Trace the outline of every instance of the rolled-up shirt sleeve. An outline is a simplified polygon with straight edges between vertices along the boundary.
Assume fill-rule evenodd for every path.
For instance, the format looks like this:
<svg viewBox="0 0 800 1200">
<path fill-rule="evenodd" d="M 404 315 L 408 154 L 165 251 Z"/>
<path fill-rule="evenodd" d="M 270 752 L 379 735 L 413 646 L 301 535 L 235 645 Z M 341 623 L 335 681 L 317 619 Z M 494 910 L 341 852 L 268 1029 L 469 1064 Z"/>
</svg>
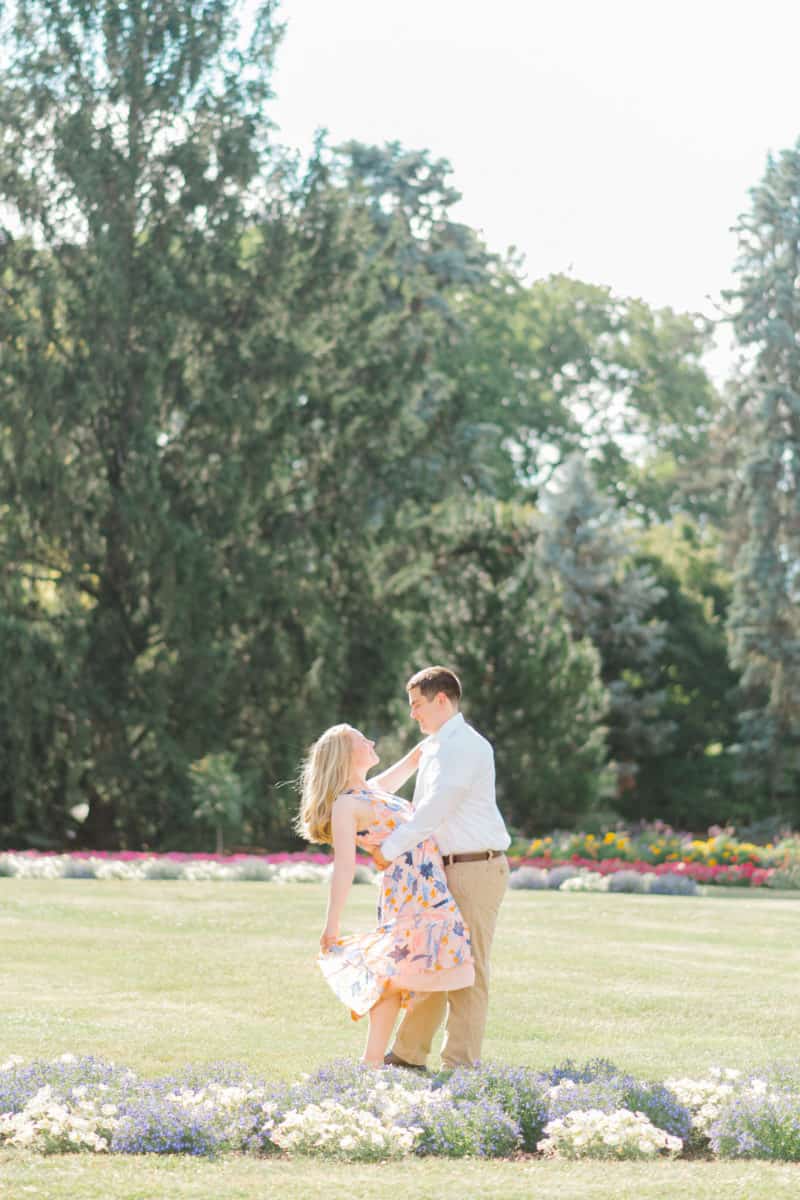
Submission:
<svg viewBox="0 0 800 1200">
<path fill-rule="evenodd" d="M 470 784 L 475 765 L 471 755 L 458 754 L 455 748 L 441 745 L 436 755 L 426 765 L 425 794 L 415 810 L 413 817 L 401 825 L 383 841 L 380 848 L 382 856 L 388 860 L 396 858 L 435 834 L 442 823 L 451 818 L 469 794 Z"/>
</svg>

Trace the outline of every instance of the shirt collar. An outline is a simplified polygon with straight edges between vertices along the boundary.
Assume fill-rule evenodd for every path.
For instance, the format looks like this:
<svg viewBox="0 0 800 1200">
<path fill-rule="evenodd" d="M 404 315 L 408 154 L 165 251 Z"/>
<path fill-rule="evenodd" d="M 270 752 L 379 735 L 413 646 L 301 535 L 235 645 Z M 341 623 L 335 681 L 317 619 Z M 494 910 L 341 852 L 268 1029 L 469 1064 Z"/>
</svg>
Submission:
<svg viewBox="0 0 800 1200">
<path fill-rule="evenodd" d="M 437 745 L 453 735 L 464 723 L 463 714 L 459 711 L 446 721 L 439 729 L 436 733 L 430 736 L 430 742 Z"/>
</svg>

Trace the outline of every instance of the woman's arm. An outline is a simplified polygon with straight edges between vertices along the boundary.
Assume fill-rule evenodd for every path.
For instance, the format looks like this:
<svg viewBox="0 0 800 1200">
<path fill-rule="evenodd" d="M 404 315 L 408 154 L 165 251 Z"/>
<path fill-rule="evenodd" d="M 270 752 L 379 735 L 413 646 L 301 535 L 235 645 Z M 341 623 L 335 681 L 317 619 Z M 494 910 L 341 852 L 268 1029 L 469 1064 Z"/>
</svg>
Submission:
<svg viewBox="0 0 800 1200">
<path fill-rule="evenodd" d="M 339 939 L 340 918 L 353 880 L 356 862 L 356 837 L 357 817 L 354 797 L 340 797 L 334 804 L 332 815 L 332 838 L 334 853 L 334 865 L 330 883 L 326 925 L 320 940 L 320 946 L 324 951 Z"/>
<path fill-rule="evenodd" d="M 421 755 L 422 743 L 420 743 L 407 754 L 397 762 L 376 776 L 372 777 L 368 782 L 376 785 L 387 792 L 393 792 L 400 788 L 417 769 Z"/>
</svg>

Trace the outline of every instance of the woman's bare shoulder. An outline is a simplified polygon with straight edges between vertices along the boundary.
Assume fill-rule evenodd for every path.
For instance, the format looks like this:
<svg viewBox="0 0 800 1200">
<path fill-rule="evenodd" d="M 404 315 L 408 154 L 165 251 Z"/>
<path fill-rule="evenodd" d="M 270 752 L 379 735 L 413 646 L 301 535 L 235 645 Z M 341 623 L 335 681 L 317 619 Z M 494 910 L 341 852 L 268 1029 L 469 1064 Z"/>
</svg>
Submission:
<svg viewBox="0 0 800 1200">
<path fill-rule="evenodd" d="M 333 806 L 336 811 L 346 814 L 350 812 L 357 813 L 369 806 L 373 794 L 369 788 L 365 788 L 357 791 L 349 790 L 341 793 L 335 798 Z"/>
<path fill-rule="evenodd" d="M 340 812 L 346 812 L 355 808 L 359 798 L 357 794 L 351 791 L 345 791 L 337 795 L 333 802 L 333 807 Z"/>
</svg>

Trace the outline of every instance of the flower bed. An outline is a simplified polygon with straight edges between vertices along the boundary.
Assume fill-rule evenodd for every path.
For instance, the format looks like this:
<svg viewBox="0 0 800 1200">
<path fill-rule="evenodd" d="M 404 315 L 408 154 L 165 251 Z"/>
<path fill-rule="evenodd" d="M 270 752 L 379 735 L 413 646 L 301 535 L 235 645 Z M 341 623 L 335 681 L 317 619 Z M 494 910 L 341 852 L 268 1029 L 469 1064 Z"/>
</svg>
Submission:
<svg viewBox="0 0 800 1200">
<path fill-rule="evenodd" d="M 262 855 L 233 855 L 229 856 L 173 853 L 162 854 L 123 852 L 118 854 L 82 852 L 67 854 L 10 851 L 0 854 L 0 877 L 49 879 L 154 880 L 259 882 L 325 882 L 330 876 L 332 859 L 330 855 L 309 853 Z M 368 858 L 359 855 L 355 876 L 355 883 L 377 882 L 378 875 Z"/>
<path fill-rule="evenodd" d="M 800 1069 L 797 1064 L 770 1067 L 747 1076 L 733 1069 L 658 1083 L 639 1080 L 601 1059 L 579 1067 L 569 1061 L 547 1072 L 492 1064 L 431 1075 L 388 1068 L 376 1072 L 347 1060 L 333 1063 L 294 1083 L 265 1084 L 234 1064 L 194 1067 L 165 1078 L 147 1079 L 114 1064 L 67 1054 L 56 1060 L 26 1063 L 15 1057 L 0 1064 L 0 1145 L 39 1153 L 182 1154 L 211 1157 L 230 1151 L 260 1155 L 308 1156 L 363 1162 L 397 1159 L 408 1155 L 510 1157 L 523 1153 L 551 1158 L 649 1159 L 691 1153 L 693 1157 L 756 1158 L 800 1162 Z"/>
<path fill-rule="evenodd" d="M 567 869 L 602 876 L 636 873 L 646 877 L 682 876 L 699 884 L 716 884 L 722 886 L 742 886 L 749 887 L 774 886 L 773 882 L 779 873 L 776 868 L 761 868 L 747 864 L 736 867 L 709 866 L 698 863 L 672 862 L 655 865 L 639 860 L 629 861 L 619 859 L 595 860 L 576 855 L 568 859 L 558 859 L 548 856 L 523 857 L 513 860 L 517 868 L 537 868 L 551 873 Z M 784 881 L 781 886 L 798 886 Z M 629 890 L 650 890 L 633 888 Z"/>
<path fill-rule="evenodd" d="M 730 831 L 712 829 L 706 838 L 676 832 L 660 821 L 638 833 L 610 830 L 600 835 L 577 833 L 536 838 L 528 845 L 516 843 L 516 865 L 551 871 L 567 867 L 603 875 L 630 872 L 659 876 L 673 873 L 702 884 L 751 887 L 800 888 L 800 835 L 795 834 L 765 845 L 737 840 Z"/>
<path fill-rule="evenodd" d="M 788 836 L 777 842 L 764 845 L 739 840 L 728 831 L 712 830 L 707 838 L 700 838 L 688 833 L 677 833 L 660 821 L 636 834 L 624 831 L 610 830 L 599 835 L 580 833 L 554 835 L 534 839 L 523 851 L 524 857 L 557 861 L 584 860 L 594 862 L 617 861 L 641 864 L 645 869 L 679 864 L 700 866 L 715 869 L 786 868 L 800 863 L 800 835 Z"/>
<path fill-rule="evenodd" d="M 322 883 L 330 877 L 332 854 L 305 852 L 269 854 L 208 854 L 80 851 L 64 854 L 28 850 L 0 852 L 0 877 L 89 880 L 162 880 L 303 883 Z M 699 883 L 728 887 L 800 889 L 800 857 L 795 863 L 787 850 L 783 850 L 782 865 L 759 866 L 751 862 L 726 865 L 680 859 L 657 863 L 606 854 L 598 858 L 575 853 L 568 857 L 552 840 L 545 853 L 510 855 L 512 888 L 557 888 L 566 892 L 656 892 L 696 895 Z M 358 854 L 355 883 L 377 882 L 379 877 L 371 858 Z M 545 839 L 534 841 L 530 848 L 541 846 Z"/>
</svg>

